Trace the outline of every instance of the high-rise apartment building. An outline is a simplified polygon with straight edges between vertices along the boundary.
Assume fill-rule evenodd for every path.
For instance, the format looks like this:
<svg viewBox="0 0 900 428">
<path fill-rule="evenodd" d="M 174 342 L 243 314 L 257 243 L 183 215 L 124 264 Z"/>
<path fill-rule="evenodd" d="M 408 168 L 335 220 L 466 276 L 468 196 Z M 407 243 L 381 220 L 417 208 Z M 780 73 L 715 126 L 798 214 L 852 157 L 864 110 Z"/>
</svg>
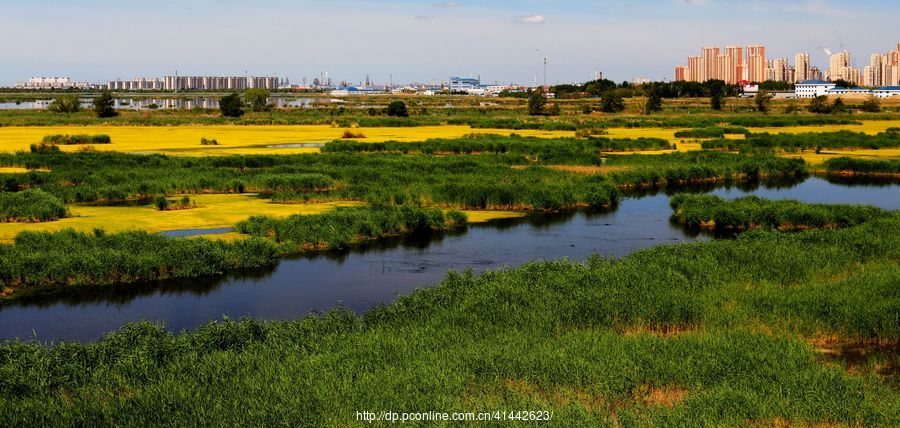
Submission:
<svg viewBox="0 0 900 428">
<path fill-rule="evenodd" d="M 702 73 L 700 78 L 700 82 L 719 78 L 717 71 L 717 60 L 720 50 L 716 47 L 704 47 L 702 50 Z"/>
<path fill-rule="evenodd" d="M 850 67 L 850 55 L 848 51 L 836 53 L 831 55 L 829 59 L 829 67 L 827 73 L 830 80 L 832 81 L 840 79 L 847 80 L 846 72 L 845 68 Z"/>
<path fill-rule="evenodd" d="M 225 76 L 165 76 L 163 80 L 163 85 L 165 90 L 241 90 L 252 88 L 277 89 L 279 85 L 279 78 L 272 76 L 265 77 Z"/>
<path fill-rule="evenodd" d="M 761 82 L 765 80 L 765 70 L 766 66 L 765 53 L 765 47 L 761 45 L 752 45 L 747 47 L 747 80 L 751 82 Z"/>
<path fill-rule="evenodd" d="M 702 56 L 688 56 L 688 65 L 685 77 L 687 81 L 698 82 L 703 82 L 702 61 Z"/>
<path fill-rule="evenodd" d="M 686 66 L 676 66 L 675 69 L 675 73 L 674 80 L 677 81 L 685 81 L 686 79 Z"/>
<path fill-rule="evenodd" d="M 862 78 L 862 83 L 864 86 L 877 87 L 883 85 L 882 70 L 882 65 L 885 55 L 877 54 L 873 54 L 870 58 L 870 64 L 863 69 Z"/>
<path fill-rule="evenodd" d="M 793 71 L 790 67 L 787 58 L 778 58 L 766 61 L 766 80 L 784 82 L 793 82 Z"/>
<path fill-rule="evenodd" d="M 742 79 L 743 59 L 743 49 L 739 46 L 727 46 L 724 50 L 724 54 L 717 56 L 717 78 L 724 81 L 729 84 L 736 84 Z"/>
<path fill-rule="evenodd" d="M 810 58 L 808 53 L 799 53 L 795 55 L 794 76 L 794 82 L 798 82 L 805 81 L 813 79 L 811 72 Z"/>
</svg>

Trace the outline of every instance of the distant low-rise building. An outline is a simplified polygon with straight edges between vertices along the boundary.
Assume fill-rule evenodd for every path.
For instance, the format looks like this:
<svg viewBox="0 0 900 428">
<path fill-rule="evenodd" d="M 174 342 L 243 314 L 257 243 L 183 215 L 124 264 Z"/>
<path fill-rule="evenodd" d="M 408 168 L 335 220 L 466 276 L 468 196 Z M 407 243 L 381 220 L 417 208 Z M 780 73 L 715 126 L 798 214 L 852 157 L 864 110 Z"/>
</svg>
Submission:
<svg viewBox="0 0 900 428">
<path fill-rule="evenodd" d="M 480 89 L 481 86 L 480 79 L 476 78 L 471 78 L 451 77 L 449 83 L 449 90 L 455 92 L 468 92 L 475 89 Z"/>
<path fill-rule="evenodd" d="M 20 82 L 15 84 L 16 89 L 44 90 L 57 89 L 68 89 L 72 88 L 81 89 L 92 89 L 95 85 L 85 82 L 76 82 L 67 77 L 32 77 L 26 82 Z"/>
<path fill-rule="evenodd" d="M 835 84 L 831 82 L 820 80 L 807 80 L 796 84 L 795 93 L 797 98 L 814 98 L 818 96 L 826 95 L 828 90 L 835 88 Z"/>
<path fill-rule="evenodd" d="M 900 96 L 900 86 L 884 86 L 871 90 L 872 95 L 881 98 L 887 98 L 895 96 Z"/>
</svg>

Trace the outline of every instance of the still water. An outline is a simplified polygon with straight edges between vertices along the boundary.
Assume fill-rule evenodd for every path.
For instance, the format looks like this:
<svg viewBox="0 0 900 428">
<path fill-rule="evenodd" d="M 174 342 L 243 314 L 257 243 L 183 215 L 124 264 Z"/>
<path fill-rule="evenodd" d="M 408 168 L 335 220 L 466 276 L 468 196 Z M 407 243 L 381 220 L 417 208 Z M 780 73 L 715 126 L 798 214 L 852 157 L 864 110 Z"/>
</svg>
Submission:
<svg viewBox="0 0 900 428">
<path fill-rule="evenodd" d="M 581 261 L 594 254 L 616 258 L 655 245 L 710 239 L 704 235 L 694 235 L 671 221 L 667 194 L 630 194 L 614 211 L 595 213 L 579 211 L 550 214 L 534 214 L 522 219 L 505 220 L 471 226 L 465 231 L 385 239 L 344 252 L 329 252 L 282 260 L 277 266 L 257 271 L 237 273 L 215 278 L 168 281 L 151 284 L 73 290 L 29 297 L 0 308 L 0 338 L 79 341 L 92 341 L 130 321 L 149 320 L 162 322 L 171 330 L 191 329 L 211 320 L 249 316 L 267 320 L 296 319 L 312 312 L 342 307 L 361 312 L 378 304 L 388 304 L 398 297 L 440 282 L 448 270 L 472 269 L 476 273 L 489 269 L 518 266 L 532 260 L 567 258 Z M 887 209 L 900 209 L 900 185 L 880 183 L 860 184 L 832 183 L 816 177 L 800 183 L 751 185 L 738 187 L 713 187 L 697 189 L 730 198 L 751 194 L 774 199 L 794 199 L 814 203 L 847 203 L 875 205 Z M 191 231 L 178 231 L 183 236 Z"/>
</svg>

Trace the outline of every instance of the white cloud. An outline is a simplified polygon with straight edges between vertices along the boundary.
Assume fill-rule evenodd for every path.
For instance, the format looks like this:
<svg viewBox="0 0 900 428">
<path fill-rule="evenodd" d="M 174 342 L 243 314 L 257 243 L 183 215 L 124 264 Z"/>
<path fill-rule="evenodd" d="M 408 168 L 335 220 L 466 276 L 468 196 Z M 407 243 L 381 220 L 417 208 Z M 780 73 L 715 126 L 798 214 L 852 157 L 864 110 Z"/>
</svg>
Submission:
<svg viewBox="0 0 900 428">
<path fill-rule="evenodd" d="M 463 4 L 453 1 L 446 1 L 448 2 L 436 3 L 432 3 L 433 8 L 434 7 L 443 8 L 452 8 L 461 7 L 462 5 Z"/>
<path fill-rule="evenodd" d="M 704 5 L 709 4 L 710 0 L 679 0 L 680 3 L 691 6 L 700 6 Z"/>
<path fill-rule="evenodd" d="M 540 15 L 532 15 L 528 16 L 524 16 L 518 17 L 515 20 L 516 23 L 525 24 L 543 24 L 546 20 L 544 16 Z"/>
<path fill-rule="evenodd" d="M 435 19 L 436 17 L 432 15 L 418 15 L 414 17 L 414 19 L 419 20 L 428 20 Z"/>
</svg>

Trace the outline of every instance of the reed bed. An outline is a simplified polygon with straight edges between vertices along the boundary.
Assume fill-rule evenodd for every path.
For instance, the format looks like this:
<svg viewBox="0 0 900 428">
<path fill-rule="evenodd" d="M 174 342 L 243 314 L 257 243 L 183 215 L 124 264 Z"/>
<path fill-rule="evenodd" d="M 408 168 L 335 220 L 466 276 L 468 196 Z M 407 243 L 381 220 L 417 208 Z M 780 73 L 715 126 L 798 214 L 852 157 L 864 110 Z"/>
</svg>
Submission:
<svg viewBox="0 0 900 428">
<path fill-rule="evenodd" d="M 789 134 L 751 134 L 742 140 L 721 139 L 702 142 L 702 148 L 709 149 L 743 150 L 760 148 L 767 149 L 778 149 L 790 152 L 818 149 L 875 149 L 900 147 L 900 132 L 884 132 L 873 135 L 863 133 L 847 131 L 839 131 L 837 132 Z"/>
<path fill-rule="evenodd" d="M 68 211 L 62 200 L 40 189 L 28 189 L 20 192 L 0 192 L 0 222 L 43 222 L 56 220 L 68 216 Z"/>
<path fill-rule="evenodd" d="M 840 204 L 807 204 L 792 200 L 770 200 L 751 195 L 731 200 L 726 200 L 713 195 L 678 194 L 670 199 L 670 205 L 673 210 L 673 216 L 680 222 L 693 229 L 708 228 L 719 230 L 746 230 L 760 227 L 777 228 L 781 230 L 792 230 L 812 228 L 836 228 L 853 226 L 882 217 L 889 216 L 890 213 L 876 207 Z"/>
</svg>

